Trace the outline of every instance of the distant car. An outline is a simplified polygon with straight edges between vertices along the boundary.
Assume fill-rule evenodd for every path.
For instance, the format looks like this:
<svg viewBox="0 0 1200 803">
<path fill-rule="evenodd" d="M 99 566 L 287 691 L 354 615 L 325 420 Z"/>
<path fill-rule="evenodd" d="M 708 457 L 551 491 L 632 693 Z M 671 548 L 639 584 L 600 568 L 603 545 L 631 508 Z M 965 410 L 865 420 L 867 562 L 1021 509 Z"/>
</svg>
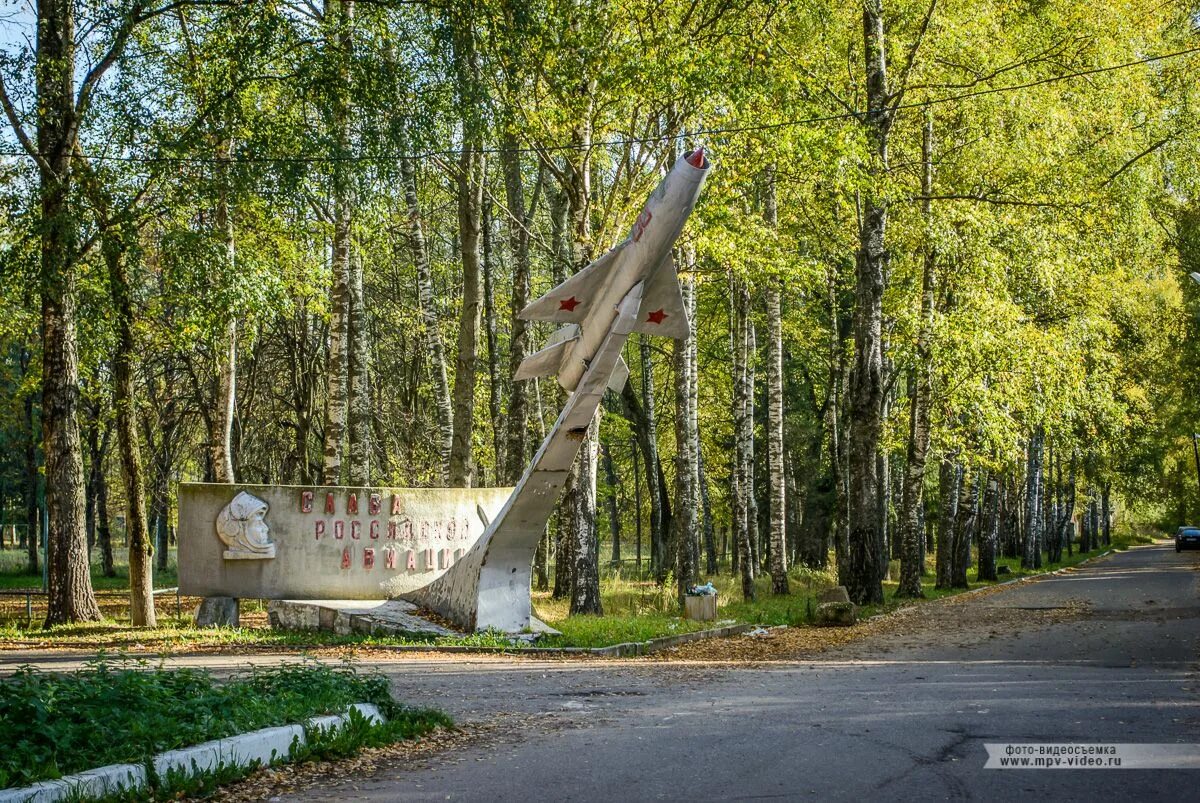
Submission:
<svg viewBox="0 0 1200 803">
<path fill-rule="evenodd" d="M 1175 547 L 1177 553 L 1185 549 L 1191 548 L 1200 549 L 1200 527 L 1179 527 L 1175 536 Z"/>
</svg>

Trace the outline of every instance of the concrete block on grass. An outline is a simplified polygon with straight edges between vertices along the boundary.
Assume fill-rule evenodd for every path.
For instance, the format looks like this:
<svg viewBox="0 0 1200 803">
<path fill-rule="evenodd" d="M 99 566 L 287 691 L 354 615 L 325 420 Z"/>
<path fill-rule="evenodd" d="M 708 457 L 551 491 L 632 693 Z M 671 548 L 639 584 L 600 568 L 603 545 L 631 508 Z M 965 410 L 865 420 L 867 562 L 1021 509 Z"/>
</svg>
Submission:
<svg viewBox="0 0 1200 803">
<path fill-rule="evenodd" d="M 274 628 L 332 632 L 339 635 L 358 633 L 369 635 L 392 635 L 413 637 L 432 636 L 453 637 L 463 635 L 423 617 L 416 605 L 402 600 L 272 600 L 268 606 L 269 619 Z"/>
<path fill-rule="evenodd" d="M 356 710 L 371 724 L 384 724 L 386 719 L 376 705 L 367 703 L 358 703 L 349 707 Z M 343 716 L 344 720 L 348 721 L 348 716 Z"/>
<path fill-rule="evenodd" d="M 817 599 L 818 603 L 850 603 L 847 587 L 839 585 L 820 592 Z"/>
<path fill-rule="evenodd" d="M 203 597 L 195 615 L 195 624 L 199 627 L 225 626 L 238 627 L 240 622 L 239 599 L 223 596 Z"/>
<path fill-rule="evenodd" d="M 816 624 L 820 626 L 850 626 L 856 623 L 857 615 L 856 606 L 848 602 L 826 602 L 819 605 L 816 610 Z"/>
</svg>

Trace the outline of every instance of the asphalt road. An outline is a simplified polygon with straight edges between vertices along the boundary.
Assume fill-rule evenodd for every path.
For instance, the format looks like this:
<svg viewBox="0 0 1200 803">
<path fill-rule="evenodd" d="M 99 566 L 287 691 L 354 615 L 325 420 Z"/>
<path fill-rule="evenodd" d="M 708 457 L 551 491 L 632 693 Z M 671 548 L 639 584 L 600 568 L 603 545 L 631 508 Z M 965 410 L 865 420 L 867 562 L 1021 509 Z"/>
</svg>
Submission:
<svg viewBox="0 0 1200 803">
<path fill-rule="evenodd" d="M 509 721 L 499 739 L 425 760 L 421 766 L 383 766 L 282 800 L 513 800 L 910 799 L 1195 800 L 1200 770 L 984 770 L 987 742 L 1200 743 L 1200 555 L 1159 546 L 1122 552 L 1073 572 L 1018 585 L 945 608 L 952 617 L 825 654 L 819 661 L 790 661 L 755 667 L 668 664 L 441 662 L 399 663 L 385 666 L 403 697 L 447 710 L 463 722 Z"/>
</svg>

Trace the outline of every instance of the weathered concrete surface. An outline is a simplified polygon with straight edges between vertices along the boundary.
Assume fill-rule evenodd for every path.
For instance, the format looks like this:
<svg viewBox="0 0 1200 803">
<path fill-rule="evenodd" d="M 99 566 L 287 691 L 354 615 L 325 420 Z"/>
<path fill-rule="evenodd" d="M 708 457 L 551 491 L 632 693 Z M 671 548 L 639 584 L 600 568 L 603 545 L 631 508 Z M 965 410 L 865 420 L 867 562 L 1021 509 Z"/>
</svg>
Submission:
<svg viewBox="0 0 1200 803">
<path fill-rule="evenodd" d="M 851 603 L 846 586 L 836 586 L 825 590 L 818 595 L 817 599 L 819 603 L 829 603 L 833 602 L 846 603 Z"/>
<path fill-rule="evenodd" d="M 211 772 L 222 766 L 245 766 L 256 761 L 265 766 L 288 757 L 293 744 L 304 744 L 304 727 L 298 724 L 264 729 L 159 754 L 152 761 L 158 777 L 165 778 L 171 773 L 186 777 L 204 772 Z"/>
<path fill-rule="evenodd" d="M 606 338 L 515 490 L 481 539 L 452 570 L 428 586 L 408 593 L 390 586 L 389 594 L 403 597 L 428 608 L 470 630 L 492 629 L 512 633 L 532 630 L 530 590 L 533 557 L 586 432 L 602 400 L 624 344 L 636 324 L 642 289 L 640 284 L 628 293 Z"/>
<path fill-rule="evenodd" d="M 198 606 L 194 616 L 194 621 L 197 627 L 215 627 L 219 626 L 238 627 L 240 623 L 240 604 L 237 598 L 225 596 L 212 596 L 203 598 Z"/>
<path fill-rule="evenodd" d="M 146 771 L 143 766 L 134 764 L 120 764 L 107 766 L 20 788 L 0 790 L 0 803 L 56 803 L 64 800 L 99 799 L 111 796 L 116 797 L 146 786 Z"/>
<path fill-rule="evenodd" d="M 357 600 L 276 600 L 269 603 L 268 612 L 272 627 L 299 630 L 321 630 L 343 635 L 353 633 L 376 635 L 422 636 L 458 636 L 463 635 L 420 616 L 416 605 L 402 600 L 361 601 Z"/>
<path fill-rule="evenodd" d="M 179 489 L 179 586 L 185 595 L 275 599 L 385 599 L 384 582 L 395 591 L 412 591 L 437 579 L 480 538 L 488 521 L 499 511 L 512 489 L 427 489 L 265 486 L 183 483 Z M 217 534 L 217 519 L 235 497 L 244 492 L 268 504 L 264 519 L 275 556 L 252 559 L 226 559 L 227 546 Z"/>
<path fill-rule="evenodd" d="M 856 623 L 856 607 L 852 602 L 823 602 L 817 606 L 815 614 L 816 624 L 823 626 L 850 626 Z"/>
</svg>

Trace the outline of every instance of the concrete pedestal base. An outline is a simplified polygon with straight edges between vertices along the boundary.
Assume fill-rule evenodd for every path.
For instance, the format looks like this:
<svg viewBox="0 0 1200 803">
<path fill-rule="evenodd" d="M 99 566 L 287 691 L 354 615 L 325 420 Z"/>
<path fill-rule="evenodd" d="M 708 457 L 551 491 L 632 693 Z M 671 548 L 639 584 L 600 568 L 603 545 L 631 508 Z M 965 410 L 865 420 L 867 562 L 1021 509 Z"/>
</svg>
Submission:
<svg viewBox="0 0 1200 803">
<path fill-rule="evenodd" d="M 463 635 L 420 616 L 416 605 L 399 600 L 274 600 L 268 604 L 268 613 L 272 627 L 280 629 L 323 631 L 344 635 L 352 633 L 375 635 L 421 636 L 458 636 Z"/>
<path fill-rule="evenodd" d="M 238 627 L 240 623 L 239 610 L 239 600 L 232 597 L 217 596 L 213 597 L 204 597 L 197 609 L 194 617 L 196 626 L 201 627 L 223 626 Z"/>
<path fill-rule="evenodd" d="M 323 631 L 344 635 L 354 633 L 419 637 L 462 637 L 464 633 L 448 628 L 421 615 L 418 606 L 403 600 L 274 600 L 268 604 L 268 613 L 272 627 L 280 629 Z M 530 636 L 547 635 L 559 635 L 557 631 L 533 617 Z"/>
</svg>

